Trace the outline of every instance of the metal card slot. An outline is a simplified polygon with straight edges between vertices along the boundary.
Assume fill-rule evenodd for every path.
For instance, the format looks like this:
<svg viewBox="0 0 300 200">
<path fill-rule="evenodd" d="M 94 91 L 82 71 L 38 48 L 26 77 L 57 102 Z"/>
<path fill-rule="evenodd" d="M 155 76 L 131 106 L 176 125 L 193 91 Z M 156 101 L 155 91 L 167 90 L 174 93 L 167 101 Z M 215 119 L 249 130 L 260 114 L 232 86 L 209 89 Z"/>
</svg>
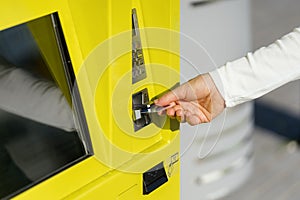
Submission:
<svg viewBox="0 0 300 200">
<path fill-rule="evenodd" d="M 143 113 L 140 111 L 149 105 L 149 99 L 148 92 L 147 88 L 144 89 L 132 95 L 132 103 L 133 117 L 132 115 L 134 126 L 134 130 L 137 131 L 144 127 L 148 125 L 152 122 L 149 114 L 147 113 Z"/>
</svg>

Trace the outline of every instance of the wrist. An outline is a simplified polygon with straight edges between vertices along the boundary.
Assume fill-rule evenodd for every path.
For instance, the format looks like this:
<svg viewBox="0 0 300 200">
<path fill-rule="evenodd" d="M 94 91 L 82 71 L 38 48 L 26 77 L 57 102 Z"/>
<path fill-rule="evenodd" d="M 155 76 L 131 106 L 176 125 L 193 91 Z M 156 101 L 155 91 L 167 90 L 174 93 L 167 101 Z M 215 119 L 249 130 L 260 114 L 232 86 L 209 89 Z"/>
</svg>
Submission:
<svg viewBox="0 0 300 200">
<path fill-rule="evenodd" d="M 210 98 L 211 104 L 211 110 L 212 118 L 214 118 L 218 115 L 224 110 L 226 106 L 225 101 L 220 91 L 215 82 L 215 81 L 209 73 L 201 75 L 202 76 L 209 91 Z"/>
</svg>

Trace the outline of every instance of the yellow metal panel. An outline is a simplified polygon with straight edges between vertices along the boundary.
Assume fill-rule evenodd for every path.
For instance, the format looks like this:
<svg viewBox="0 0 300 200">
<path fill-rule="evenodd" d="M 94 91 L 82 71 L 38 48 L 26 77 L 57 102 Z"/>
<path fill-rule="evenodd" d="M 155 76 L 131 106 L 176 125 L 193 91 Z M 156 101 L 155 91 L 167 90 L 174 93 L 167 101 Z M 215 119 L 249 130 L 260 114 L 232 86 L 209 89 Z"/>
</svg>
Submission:
<svg viewBox="0 0 300 200">
<path fill-rule="evenodd" d="M 90 132 L 95 155 L 33 187 L 19 195 L 14 199 L 95 199 L 99 198 L 110 199 L 179 199 L 179 161 L 173 166 L 175 170 L 168 176 L 169 181 L 148 195 L 142 195 L 142 170 L 146 171 L 161 161 L 165 161 L 166 170 L 169 171 L 168 160 L 170 156 L 179 151 L 179 132 L 168 129 L 163 130 L 152 124 L 134 133 L 131 112 L 131 94 L 148 87 L 150 99 L 168 89 L 179 81 L 179 36 L 173 31 L 178 31 L 179 15 L 179 0 L 173 0 L 160 1 L 156 0 L 127 0 L 119 1 L 97 0 L 88 1 L 82 0 L 54 0 L 41 2 L 32 0 L 20 0 L 13 3 L 6 1 L 1 5 L 0 15 L 1 19 L 0 26 L 1 30 L 53 12 L 58 12 L 77 79 Z M 132 61 L 131 56 L 131 42 L 132 32 L 131 9 L 136 7 L 141 31 L 141 36 L 147 72 L 147 78 L 133 85 L 131 78 Z M 122 171 L 114 170 L 117 166 Z"/>
<path fill-rule="evenodd" d="M 91 1 L 81 0 L 68 0 L 69 7 L 72 17 L 76 34 L 79 39 L 80 48 L 84 58 L 85 59 L 88 55 L 97 45 L 105 40 L 109 37 L 108 27 L 109 23 L 109 9 L 110 1 L 104 0 L 95 0 Z M 76 71 L 79 67 L 81 66 L 76 66 Z"/>
<path fill-rule="evenodd" d="M 63 92 L 69 103 L 71 103 L 71 98 L 67 82 L 64 73 L 64 68 L 58 51 L 57 50 L 57 44 L 52 42 L 56 40 L 55 39 L 54 31 L 51 26 L 48 26 L 48 24 L 52 24 L 50 16 L 49 18 L 41 18 L 40 20 L 27 23 L 28 26 L 35 40 L 38 45 L 42 55 L 50 72 L 58 85 Z M 44 37 L 39 37 L 40 35 L 44 35 Z"/>
<path fill-rule="evenodd" d="M 142 180 L 140 174 L 120 173 L 116 171 L 103 177 L 103 179 L 99 179 L 92 183 L 86 187 L 67 197 L 65 200 L 75 200 L 85 199 L 92 200 L 102 198 L 100 199 L 115 200 L 150 200 L 150 199 L 154 200 L 179 199 L 179 173 L 177 173 L 172 177 L 172 181 L 169 181 L 155 191 L 147 195 L 142 195 Z"/>
<path fill-rule="evenodd" d="M 47 1 L 40 3 L 33 0 L 25 0 L 27 1 L 20 0 L 16 0 L 14 1 L 5 1 L 1 2 L 1 21 L 0 30 L 2 30 L 22 23 L 27 22 L 31 20 L 57 11 L 61 6 L 59 7 L 57 6 L 59 2 L 59 0 Z"/>
<path fill-rule="evenodd" d="M 84 52 L 85 61 L 84 64 L 78 72 L 77 77 L 80 84 L 83 101 L 89 123 L 96 158 L 113 167 L 115 167 L 130 160 L 135 154 L 144 150 L 163 139 L 163 133 L 168 131 L 162 131 L 152 124 L 135 133 L 133 129 L 131 114 L 131 95 L 138 90 L 147 87 L 151 98 L 158 94 L 153 88 L 152 71 L 151 59 L 148 55 L 147 46 L 147 33 L 141 35 L 144 42 L 145 50 L 145 58 L 148 77 L 143 81 L 131 87 L 131 70 L 132 66 L 131 53 L 131 32 L 132 28 L 131 19 L 131 12 L 132 8 L 136 7 L 140 22 L 140 27 L 156 27 L 154 22 L 150 21 L 149 25 L 146 25 L 144 18 L 151 19 L 157 12 L 152 13 L 144 16 L 142 8 L 137 2 L 125 1 L 111 1 L 102 6 L 92 1 L 87 7 L 92 9 L 93 14 L 81 15 L 77 15 L 86 7 L 86 2 L 82 1 L 74 3 L 70 1 L 70 7 L 79 41 Z M 167 31 L 172 28 L 169 11 L 164 13 L 162 8 L 159 14 L 158 27 L 164 27 Z M 179 79 L 179 73 L 170 74 L 162 73 L 157 79 L 162 79 L 168 83 L 163 89 L 166 89 L 175 84 Z M 160 53 L 160 58 L 155 62 L 171 66 L 169 53 L 164 54 Z M 164 40 L 164 48 L 171 49 L 170 33 L 166 31 L 160 37 L 168 40 Z M 174 72 L 178 71 L 178 66 L 172 68 Z M 96 19 L 104 23 L 95 22 Z M 173 76 L 166 79 L 166 75 Z M 102 15 L 107 12 L 107 16 Z M 174 136 L 179 133 L 174 132 Z M 85 81 L 86 85 L 81 84 Z M 144 10 L 148 9 L 146 5 Z"/>
<path fill-rule="evenodd" d="M 21 200 L 38 200 L 43 199 L 47 200 L 62 199 L 83 187 L 87 184 L 93 181 L 100 177 L 99 171 L 104 172 L 108 170 L 93 157 L 91 157 L 70 168 L 62 173 L 60 173 L 33 187 L 12 199 Z"/>
</svg>

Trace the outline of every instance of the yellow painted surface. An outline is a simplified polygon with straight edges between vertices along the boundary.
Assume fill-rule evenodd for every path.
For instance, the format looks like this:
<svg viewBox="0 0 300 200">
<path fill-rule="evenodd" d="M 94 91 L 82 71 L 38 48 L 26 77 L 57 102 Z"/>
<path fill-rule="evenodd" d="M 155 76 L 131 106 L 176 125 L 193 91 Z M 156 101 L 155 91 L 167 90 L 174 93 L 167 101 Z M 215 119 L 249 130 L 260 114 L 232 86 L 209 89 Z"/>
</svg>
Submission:
<svg viewBox="0 0 300 200">
<path fill-rule="evenodd" d="M 47 24 L 52 24 L 50 16 L 46 18 L 41 18 L 40 20 L 27 23 L 28 26 L 41 52 L 41 54 L 52 76 L 55 80 L 57 84 L 63 92 L 69 103 L 71 103 L 71 98 L 68 85 L 65 77 L 64 72 L 63 64 L 62 64 L 59 52 L 57 50 L 57 44 L 52 42 L 56 40 L 55 39 L 54 31 L 52 27 Z M 40 37 L 38 36 L 42 35 L 45 37 Z"/>
<path fill-rule="evenodd" d="M 174 165 L 166 183 L 148 195 L 142 195 L 142 173 L 163 161 L 168 172 L 169 157 L 179 151 L 179 131 L 172 131 L 168 128 L 162 129 L 152 124 L 136 132 L 133 130 L 131 104 L 131 98 L 132 94 L 145 88 L 149 90 L 149 97 L 153 98 L 176 84 L 179 80 L 179 39 L 177 31 L 179 31 L 179 0 L 125 0 L 121 1 L 95 0 L 88 1 L 82 0 L 49 0 L 45 1 L 25 0 L 3 2 L 0 9 L 0 30 L 14 26 L 51 13 L 58 12 L 77 80 L 95 154 L 89 158 L 65 170 L 18 195 L 14 199 L 20 200 L 49 199 L 114 199 L 124 200 L 131 199 L 179 199 L 180 186 L 179 167 L 179 161 Z M 147 78 L 135 84 L 132 84 L 131 70 L 132 66 L 131 53 L 132 22 L 131 17 L 132 8 L 136 8 L 138 17 L 147 73 Z M 52 68 L 55 75 L 60 70 Z"/>
</svg>

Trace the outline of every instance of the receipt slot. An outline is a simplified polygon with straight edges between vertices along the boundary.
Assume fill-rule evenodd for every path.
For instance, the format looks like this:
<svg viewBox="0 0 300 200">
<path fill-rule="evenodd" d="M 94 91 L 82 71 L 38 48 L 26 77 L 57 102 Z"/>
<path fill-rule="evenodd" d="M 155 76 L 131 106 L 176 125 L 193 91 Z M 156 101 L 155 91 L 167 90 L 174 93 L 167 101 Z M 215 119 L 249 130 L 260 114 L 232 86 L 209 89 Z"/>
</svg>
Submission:
<svg viewBox="0 0 300 200">
<path fill-rule="evenodd" d="M 0 52 L 0 56 L 6 58 L 10 64 L 38 79 L 37 83 L 45 80 L 59 90 L 69 109 L 73 126 L 71 130 L 66 130 L 39 123 L 30 119 L 22 118 L 1 111 L 0 126 L 9 121 L 10 127 L 7 134 L 1 133 L 0 152 L 0 178 L 0 198 L 21 200 L 26 199 L 108 199 L 126 200 L 139 199 L 152 200 L 179 199 L 180 182 L 179 161 L 179 130 L 170 127 L 175 123 L 166 117 L 158 126 L 151 114 L 140 111 L 145 107 L 150 105 L 153 100 L 179 82 L 179 38 L 176 31 L 179 31 L 179 1 L 169 0 L 164 1 L 152 0 L 130 0 L 120 1 L 94 0 L 87 2 L 83 0 L 70 1 L 70 0 L 36 2 L 32 0 L 19 0 L 12 2 L 3 2 L 0 9 L 0 46 L 7 50 Z M 55 106 L 39 110 L 39 106 L 35 106 L 35 111 L 46 115 L 51 112 L 57 118 L 61 117 L 62 110 L 55 110 Z M 43 94 L 52 96 L 48 87 Z M 26 57 L 26 67 L 23 60 L 15 61 Z M 26 100 L 19 96 L 20 101 Z M 24 108 L 31 104 L 24 104 Z M 14 127 L 23 127 L 18 130 Z"/>
</svg>

